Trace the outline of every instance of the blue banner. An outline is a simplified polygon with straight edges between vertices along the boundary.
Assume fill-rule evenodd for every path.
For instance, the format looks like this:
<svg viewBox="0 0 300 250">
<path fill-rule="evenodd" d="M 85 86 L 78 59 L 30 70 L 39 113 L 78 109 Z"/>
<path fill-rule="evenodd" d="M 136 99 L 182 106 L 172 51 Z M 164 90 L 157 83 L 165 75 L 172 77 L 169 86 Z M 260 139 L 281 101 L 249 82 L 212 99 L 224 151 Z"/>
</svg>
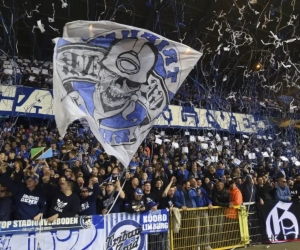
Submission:
<svg viewBox="0 0 300 250">
<path fill-rule="evenodd" d="M 40 221 L 24 220 L 8 221 L 0 222 L 0 249 L 11 250 L 15 249 L 30 250 L 43 250 L 47 249 L 58 250 L 84 249 L 95 250 L 117 250 L 121 249 L 142 250 L 147 250 L 148 246 L 148 234 L 159 233 L 168 231 L 169 213 L 166 209 L 145 213 L 119 213 L 115 214 L 86 216 L 69 218 L 59 218 L 52 223 L 48 223 L 46 219 Z"/>
<path fill-rule="evenodd" d="M 1 115 L 5 115 L 14 116 L 23 115 L 27 117 L 46 118 L 53 118 L 53 95 L 52 91 L 45 89 L 40 89 L 27 87 L 15 86 L 8 86 L 0 85 L 0 109 Z"/>
<path fill-rule="evenodd" d="M 164 128 L 164 127 L 173 128 L 201 128 L 228 131 L 234 133 L 258 133 L 265 130 L 269 127 L 269 122 L 262 117 L 258 116 L 220 111 L 181 106 L 169 105 L 156 120 L 156 122 L 154 126 Z M 22 115 L 21 116 L 41 118 L 54 118 L 53 113 L 53 94 L 51 90 L 32 88 L 28 87 L 6 86 L 0 85 L 0 111 L 1 115 L 14 116 Z"/>
<path fill-rule="evenodd" d="M 149 211 L 145 213 L 141 214 L 141 218 L 142 232 L 140 233 L 147 234 L 154 233 L 167 232 L 169 228 L 169 211 L 165 210 L 158 210 L 156 211 Z"/>
</svg>

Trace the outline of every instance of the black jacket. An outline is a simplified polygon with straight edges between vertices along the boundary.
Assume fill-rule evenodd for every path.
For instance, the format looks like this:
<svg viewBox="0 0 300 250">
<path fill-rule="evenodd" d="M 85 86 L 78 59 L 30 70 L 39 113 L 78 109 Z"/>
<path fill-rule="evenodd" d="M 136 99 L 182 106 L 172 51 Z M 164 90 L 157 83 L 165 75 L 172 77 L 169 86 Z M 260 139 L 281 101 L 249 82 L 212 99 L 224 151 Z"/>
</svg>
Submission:
<svg viewBox="0 0 300 250">
<path fill-rule="evenodd" d="M 264 186 L 258 186 L 256 187 L 257 193 L 257 195 L 258 199 L 262 199 L 265 202 L 272 201 L 271 192 L 273 189 L 273 187 L 267 184 L 262 185 Z"/>
<path fill-rule="evenodd" d="M 243 198 L 243 202 L 255 202 L 257 199 L 257 192 L 256 187 L 253 183 L 252 185 L 251 182 L 252 177 L 249 175 L 247 175 L 244 183 L 242 184 L 240 188 Z"/>
<path fill-rule="evenodd" d="M 224 188 L 222 191 L 218 191 L 216 190 L 213 194 L 213 201 L 212 201 L 214 206 L 227 206 L 228 208 L 230 200 L 230 195 L 228 190 Z"/>
<path fill-rule="evenodd" d="M 49 216 L 53 216 L 54 214 L 58 214 L 59 218 L 68 217 L 74 217 L 79 213 L 80 209 L 80 200 L 77 194 L 73 193 L 69 196 L 66 196 L 63 192 L 59 192 L 55 198 L 53 199 L 51 208 Z"/>
</svg>

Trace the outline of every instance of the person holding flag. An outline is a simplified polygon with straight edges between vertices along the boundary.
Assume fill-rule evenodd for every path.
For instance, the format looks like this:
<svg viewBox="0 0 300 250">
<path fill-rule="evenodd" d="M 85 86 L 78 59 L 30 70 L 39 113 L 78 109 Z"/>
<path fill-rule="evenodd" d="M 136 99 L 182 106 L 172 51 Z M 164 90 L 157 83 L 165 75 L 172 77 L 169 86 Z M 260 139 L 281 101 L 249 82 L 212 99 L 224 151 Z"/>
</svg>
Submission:
<svg viewBox="0 0 300 250">
<path fill-rule="evenodd" d="M 107 182 L 106 187 L 106 193 L 102 200 L 102 214 L 115 213 L 123 212 L 122 211 L 123 202 L 125 198 L 125 194 L 122 188 L 119 180 L 113 181 L 111 177 Z"/>
</svg>

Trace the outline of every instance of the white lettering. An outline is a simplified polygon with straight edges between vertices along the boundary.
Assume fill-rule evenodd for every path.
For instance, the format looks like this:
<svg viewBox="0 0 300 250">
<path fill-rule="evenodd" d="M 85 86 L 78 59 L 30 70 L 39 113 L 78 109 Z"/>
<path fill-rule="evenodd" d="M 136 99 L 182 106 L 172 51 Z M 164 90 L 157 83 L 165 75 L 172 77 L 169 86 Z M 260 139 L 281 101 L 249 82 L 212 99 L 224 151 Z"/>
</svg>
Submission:
<svg viewBox="0 0 300 250">
<path fill-rule="evenodd" d="M 281 233 L 284 235 L 285 240 L 287 236 L 291 234 L 296 236 L 294 237 L 297 238 L 299 234 L 299 228 L 297 219 L 294 214 L 289 211 L 288 211 L 292 203 L 290 203 L 278 202 L 276 205 L 269 214 L 266 221 L 266 226 L 268 238 L 272 241 L 276 241 L 279 234 Z M 285 211 L 279 216 L 278 210 Z M 286 224 L 287 221 L 290 221 L 292 224 L 292 226 Z"/>
<path fill-rule="evenodd" d="M 39 201 L 39 197 L 33 196 L 29 196 L 25 194 L 24 194 L 21 199 L 20 201 L 26 203 L 30 205 L 37 205 L 38 201 Z"/>
</svg>

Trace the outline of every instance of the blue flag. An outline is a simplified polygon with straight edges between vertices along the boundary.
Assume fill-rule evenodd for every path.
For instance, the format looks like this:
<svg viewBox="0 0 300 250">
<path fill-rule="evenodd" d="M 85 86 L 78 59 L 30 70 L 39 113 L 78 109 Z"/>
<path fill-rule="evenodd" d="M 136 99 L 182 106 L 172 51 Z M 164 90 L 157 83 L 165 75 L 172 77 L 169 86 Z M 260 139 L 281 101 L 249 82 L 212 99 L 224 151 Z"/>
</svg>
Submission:
<svg viewBox="0 0 300 250">
<path fill-rule="evenodd" d="M 61 137 L 65 135 L 68 125 L 78 119 L 85 119 L 88 123 L 92 132 L 102 145 L 107 153 L 115 156 L 127 167 L 132 157 L 155 123 L 156 119 L 173 97 L 180 86 L 200 58 L 202 54 L 185 45 L 167 39 L 149 31 L 108 21 L 93 22 L 87 21 L 76 21 L 65 25 L 63 38 L 55 38 L 54 67 L 53 77 L 54 91 L 54 114 Z"/>
</svg>

